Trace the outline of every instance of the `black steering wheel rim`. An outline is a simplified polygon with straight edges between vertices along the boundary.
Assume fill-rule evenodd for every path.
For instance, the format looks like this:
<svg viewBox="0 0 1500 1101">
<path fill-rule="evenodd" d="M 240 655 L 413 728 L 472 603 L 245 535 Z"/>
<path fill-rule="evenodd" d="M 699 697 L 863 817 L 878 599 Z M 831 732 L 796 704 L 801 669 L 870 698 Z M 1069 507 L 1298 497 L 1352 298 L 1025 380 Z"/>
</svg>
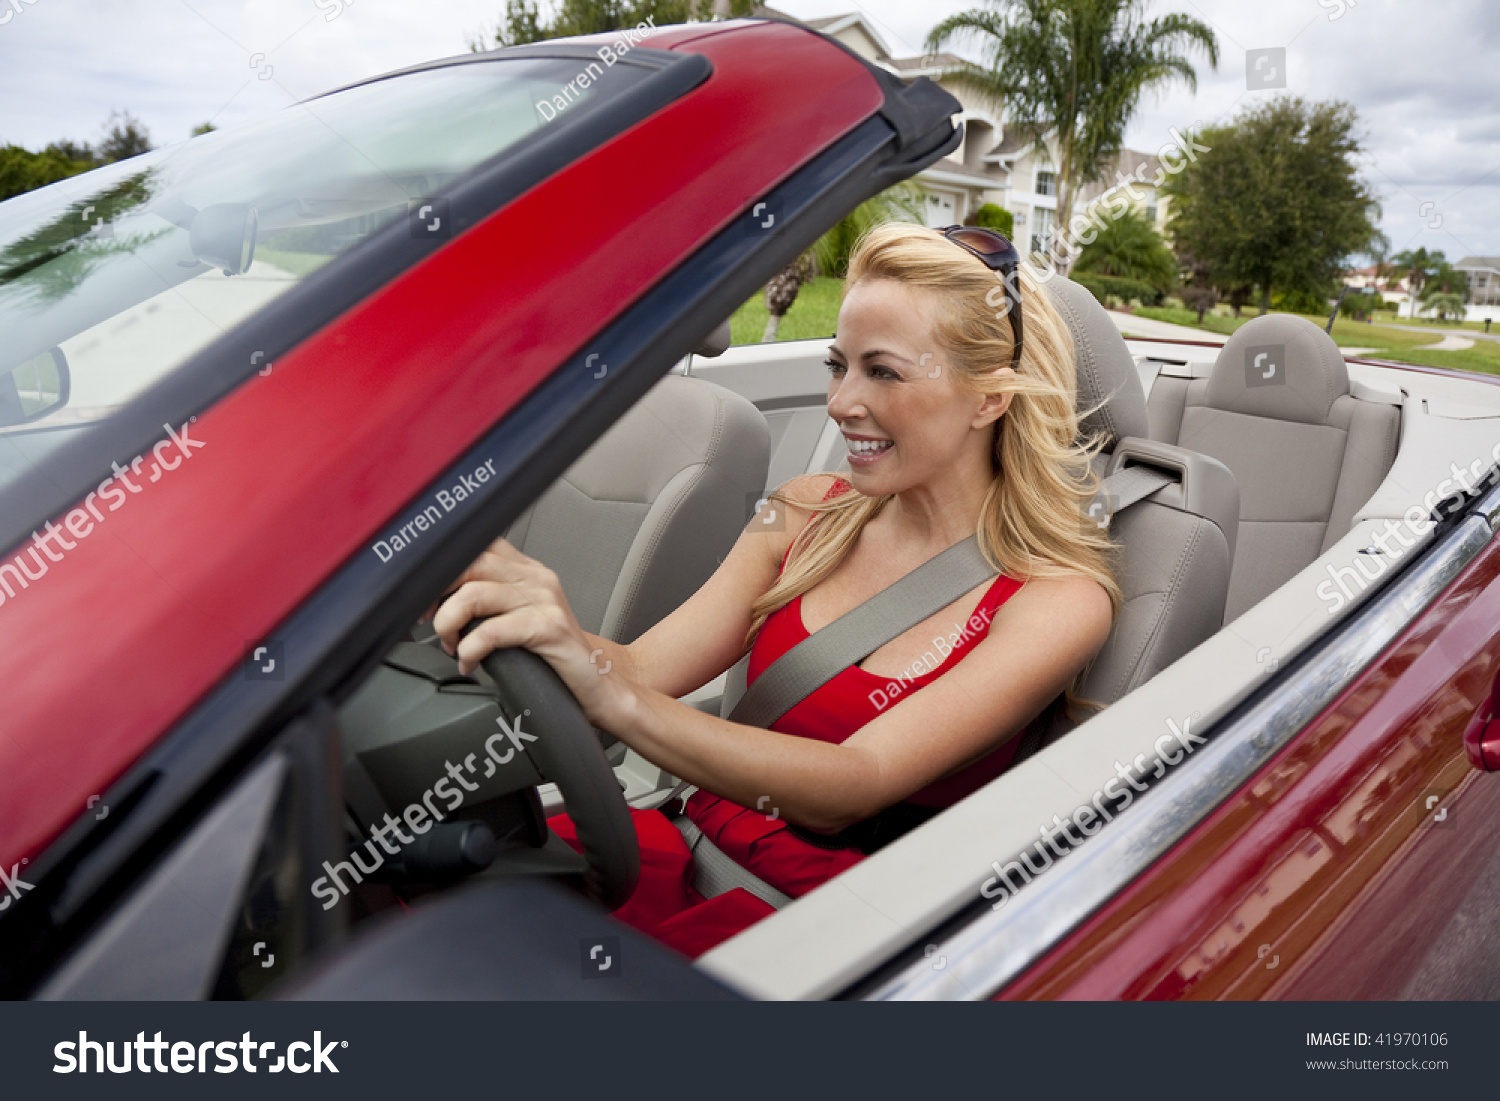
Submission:
<svg viewBox="0 0 1500 1101">
<path fill-rule="evenodd" d="M 638 841 L 627 802 L 593 728 L 576 697 L 546 661 L 523 648 L 510 648 L 494 651 L 480 663 L 494 681 L 502 707 L 518 716 L 529 709 L 528 732 L 536 739 L 525 744 L 540 775 L 557 784 L 575 826 L 585 862 L 584 885 L 587 896 L 614 911 L 628 901 L 640 880 L 640 857 Z"/>
</svg>

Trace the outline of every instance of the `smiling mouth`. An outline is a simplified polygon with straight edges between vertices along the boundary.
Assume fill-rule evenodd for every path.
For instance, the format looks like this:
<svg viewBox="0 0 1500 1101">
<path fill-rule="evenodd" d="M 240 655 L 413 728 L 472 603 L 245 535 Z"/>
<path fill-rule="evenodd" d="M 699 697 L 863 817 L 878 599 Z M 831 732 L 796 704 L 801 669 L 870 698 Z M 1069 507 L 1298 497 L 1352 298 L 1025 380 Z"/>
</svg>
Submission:
<svg viewBox="0 0 1500 1101">
<path fill-rule="evenodd" d="M 872 462 L 890 450 L 894 445 L 892 440 L 878 440 L 856 439 L 845 436 L 851 462 Z"/>
</svg>

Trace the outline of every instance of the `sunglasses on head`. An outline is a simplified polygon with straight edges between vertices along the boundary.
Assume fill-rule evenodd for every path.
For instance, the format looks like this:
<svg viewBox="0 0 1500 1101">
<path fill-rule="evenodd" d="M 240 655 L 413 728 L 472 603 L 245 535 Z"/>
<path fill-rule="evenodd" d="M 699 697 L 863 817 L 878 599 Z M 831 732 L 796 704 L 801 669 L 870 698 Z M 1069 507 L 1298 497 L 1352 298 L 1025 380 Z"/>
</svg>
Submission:
<svg viewBox="0 0 1500 1101">
<path fill-rule="evenodd" d="M 1013 351 L 1011 367 L 1016 368 L 1019 363 L 1023 345 L 1021 307 L 1016 271 L 1020 261 L 1020 256 L 1014 245 L 1007 238 L 987 228 L 974 226 L 950 225 L 939 230 L 943 236 L 978 258 L 991 270 L 1001 275 L 1007 298 L 1007 314 L 1013 334 Z"/>
</svg>

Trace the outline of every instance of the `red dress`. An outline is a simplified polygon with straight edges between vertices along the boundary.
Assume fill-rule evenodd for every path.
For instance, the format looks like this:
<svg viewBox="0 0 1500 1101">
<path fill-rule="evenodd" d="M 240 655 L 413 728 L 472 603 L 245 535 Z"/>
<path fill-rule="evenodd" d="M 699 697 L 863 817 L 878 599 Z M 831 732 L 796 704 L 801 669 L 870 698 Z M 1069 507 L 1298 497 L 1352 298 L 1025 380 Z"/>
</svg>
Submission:
<svg viewBox="0 0 1500 1101">
<path fill-rule="evenodd" d="M 634 897 L 613 916 L 694 958 L 775 911 L 773 907 L 739 887 L 705 901 L 691 886 L 693 871 L 690 851 L 676 826 L 661 812 L 632 810 L 641 848 L 642 876 Z M 873 674 L 855 665 L 845 669 L 778 719 L 770 728 L 789 735 L 840 743 L 891 705 L 935 680 L 985 637 L 993 612 L 1020 588 L 1020 581 L 1002 575 L 996 578 L 966 622 L 958 623 L 911 667 L 895 677 Z M 785 894 L 797 898 L 864 859 L 859 850 L 822 848 L 792 834 L 773 809 L 749 809 L 700 789 L 687 803 L 686 814 L 730 858 Z M 981 760 L 909 796 L 905 802 L 935 809 L 952 805 L 1005 771 L 1015 756 L 1020 740 L 1014 737 Z M 809 635 L 801 616 L 800 596 L 766 619 L 751 649 L 746 681 L 751 684 L 774 661 Z M 571 820 L 561 814 L 548 822 L 574 849 L 579 848 Z M 841 480 L 830 489 L 829 497 L 849 486 Z"/>
</svg>

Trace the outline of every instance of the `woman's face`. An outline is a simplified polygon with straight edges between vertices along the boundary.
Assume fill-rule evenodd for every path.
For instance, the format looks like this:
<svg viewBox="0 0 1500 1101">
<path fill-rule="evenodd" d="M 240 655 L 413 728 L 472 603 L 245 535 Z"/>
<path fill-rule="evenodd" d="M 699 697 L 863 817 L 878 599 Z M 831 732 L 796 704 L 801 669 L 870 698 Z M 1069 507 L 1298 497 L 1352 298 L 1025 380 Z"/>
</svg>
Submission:
<svg viewBox="0 0 1500 1101">
<path fill-rule="evenodd" d="M 937 305 L 935 293 L 891 280 L 863 280 L 847 291 L 839 315 L 837 336 L 830 347 L 828 413 L 841 429 L 849 448 L 850 479 L 858 491 L 869 496 L 889 495 L 939 479 L 974 452 L 988 462 L 994 424 L 1009 403 L 1009 396 L 984 396 L 964 386 L 952 365 L 952 354 L 938 342 L 934 327 Z"/>
</svg>

